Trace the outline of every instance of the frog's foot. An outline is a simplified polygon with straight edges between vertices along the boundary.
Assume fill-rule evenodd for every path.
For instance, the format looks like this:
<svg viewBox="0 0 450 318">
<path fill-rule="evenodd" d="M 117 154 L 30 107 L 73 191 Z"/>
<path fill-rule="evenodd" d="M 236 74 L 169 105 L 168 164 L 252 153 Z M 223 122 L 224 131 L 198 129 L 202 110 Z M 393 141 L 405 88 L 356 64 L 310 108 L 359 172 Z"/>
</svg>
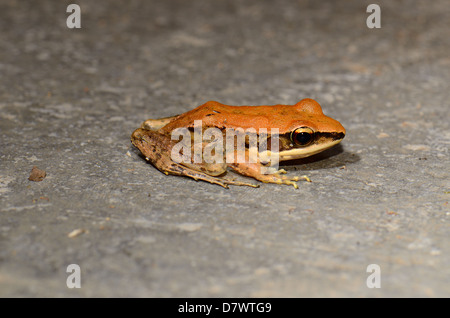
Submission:
<svg viewBox="0 0 450 318">
<path fill-rule="evenodd" d="M 263 175 L 256 177 L 256 179 L 265 183 L 273 183 L 280 184 L 293 185 L 295 189 L 298 189 L 298 184 L 295 182 L 302 180 L 304 180 L 310 182 L 312 181 L 307 176 L 303 176 L 299 177 L 300 176 L 290 177 L 282 176 L 278 173 L 274 173 L 276 174 L 264 175 Z"/>
<path fill-rule="evenodd" d="M 270 183 L 291 185 L 298 189 L 297 181 L 304 180 L 310 182 L 312 181 L 306 176 L 298 176 L 292 177 L 284 176 L 280 175 L 288 173 L 283 169 L 281 169 L 274 173 L 269 174 L 265 174 L 261 173 L 261 167 L 257 164 L 243 163 L 245 164 L 233 164 L 229 166 L 237 172 L 243 175 L 255 178 L 257 180 L 266 183 Z"/>
<path fill-rule="evenodd" d="M 304 175 L 299 177 L 298 176 L 289 178 L 291 181 L 295 181 L 304 180 L 308 182 L 311 182 L 310 178 L 308 176 Z M 281 169 L 277 171 L 274 174 L 278 176 L 281 174 L 287 174 L 287 171 L 285 169 Z M 281 178 L 283 178 L 282 176 Z"/>
</svg>

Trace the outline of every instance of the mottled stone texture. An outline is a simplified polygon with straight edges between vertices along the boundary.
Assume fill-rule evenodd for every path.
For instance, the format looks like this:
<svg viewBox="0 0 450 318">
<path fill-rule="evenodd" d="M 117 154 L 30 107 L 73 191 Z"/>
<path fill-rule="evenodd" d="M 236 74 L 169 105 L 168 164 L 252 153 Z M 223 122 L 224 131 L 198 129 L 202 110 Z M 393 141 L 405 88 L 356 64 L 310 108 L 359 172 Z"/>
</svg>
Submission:
<svg viewBox="0 0 450 318">
<path fill-rule="evenodd" d="M 449 188 L 450 15 L 448 1 L 377 1 L 381 8 L 381 29 L 366 28 L 366 7 L 372 1 L 137 1 L 2 1 L 0 8 L 0 296 L 142 296 L 146 297 L 199 296 L 358 296 L 367 297 L 426 296 L 450 297 Z M 207 183 L 162 174 L 144 160 L 130 142 L 130 134 L 145 119 L 176 115 L 212 99 L 230 105 L 293 104 L 306 97 L 317 99 L 326 114 L 342 122 L 348 133 L 341 146 L 303 161 L 293 162 L 284 167 L 290 175 L 309 175 L 313 183 L 299 183 L 301 188 L 264 184 L 258 189 L 238 187 L 227 189 Z M 66 28 L 66 6 L 74 2 L 81 6 L 81 29 Z M 378 264 L 381 269 L 381 289 L 368 289 L 366 284 L 368 264 Z M 81 269 L 81 289 L 66 288 L 67 265 L 78 264 Z M 27 180 L 33 165 L 47 172 L 41 183 Z"/>
</svg>

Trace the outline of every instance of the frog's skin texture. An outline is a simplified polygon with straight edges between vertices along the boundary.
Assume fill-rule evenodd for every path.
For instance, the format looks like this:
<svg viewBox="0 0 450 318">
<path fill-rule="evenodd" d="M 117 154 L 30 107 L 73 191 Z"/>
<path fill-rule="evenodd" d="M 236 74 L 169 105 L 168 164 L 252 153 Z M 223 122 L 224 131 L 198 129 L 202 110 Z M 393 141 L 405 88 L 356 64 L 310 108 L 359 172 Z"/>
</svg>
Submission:
<svg viewBox="0 0 450 318">
<path fill-rule="evenodd" d="M 278 149 L 268 148 L 268 153 L 277 155 L 278 161 L 283 161 L 307 157 L 320 152 L 337 144 L 344 138 L 346 132 L 343 126 L 337 121 L 323 114 L 321 107 L 317 102 L 311 99 L 304 99 L 294 105 L 250 106 L 231 106 L 211 101 L 181 115 L 157 119 L 149 119 L 143 122 L 140 128 L 136 129 L 131 136 L 131 141 L 154 166 L 166 174 L 185 176 L 198 180 L 206 181 L 226 187 L 230 184 L 236 185 L 259 186 L 251 183 L 236 181 L 227 175 L 227 167 L 242 175 L 253 178 L 261 182 L 292 185 L 298 189 L 296 181 L 302 179 L 310 182 L 309 177 L 288 177 L 280 175 L 287 172 L 282 169 L 269 174 L 262 172 L 262 168 L 267 166 L 267 163 L 259 159 L 255 162 L 225 161 L 209 163 L 203 161 L 199 162 L 177 162 L 171 159 L 172 150 L 179 141 L 172 139 L 172 132 L 177 129 L 187 129 L 193 134 L 196 122 L 201 121 L 201 132 L 211 128 L 216 128 L 223 132 L 223 138 L 229 129 L 254 129 L 258 135 L 261 128 L 269 132 L 274 130 L 279 131 L 277 135 L 269 135 L 268 138 L 278 138 Z M 249 148 L 240 149 L 234 145 L 232 149 L 224 149 L 224 154 L 230 151 L 249 159 Z"/>
</svg>

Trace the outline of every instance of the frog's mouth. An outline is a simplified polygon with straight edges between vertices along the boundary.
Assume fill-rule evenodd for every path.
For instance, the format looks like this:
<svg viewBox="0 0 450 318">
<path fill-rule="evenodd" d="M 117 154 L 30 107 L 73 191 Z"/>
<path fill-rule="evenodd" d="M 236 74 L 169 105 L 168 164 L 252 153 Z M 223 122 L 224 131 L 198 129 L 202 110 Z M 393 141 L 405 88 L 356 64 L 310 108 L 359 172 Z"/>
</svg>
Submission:
<svg viewBox="0 0 450 318">
<path fill-rule="evenodd" d="M 303 147 L 298 147 L 285 150 L 281 150 L 278 154 L 280 161 L 284 161 L 308 157 L 321 152 L 334 146 L 341 142 L 345 135 L 344 133 L 316 133 L 314 142 L 307 146 Z"/>
</svg>

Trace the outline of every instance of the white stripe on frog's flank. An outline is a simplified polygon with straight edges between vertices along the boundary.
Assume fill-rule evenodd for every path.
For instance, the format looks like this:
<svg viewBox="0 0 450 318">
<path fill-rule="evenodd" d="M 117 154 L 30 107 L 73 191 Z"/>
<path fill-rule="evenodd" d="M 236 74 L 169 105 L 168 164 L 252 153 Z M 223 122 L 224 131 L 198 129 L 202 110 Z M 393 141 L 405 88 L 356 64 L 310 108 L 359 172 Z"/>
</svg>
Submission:
<svg viewBox="0 0 450 318">
<path fill-rule="evenodd" d="M 289 160 L 303 158 L 316 154 L 334 146 L 335 145 L 341 142 L 341 139 L 323 144 L 315 145 L 311 145 L 305 148 L 294 148 L 289 150 L 283 151 L 279 153 L 280 160 L 284 161 Z"/>
</svg>

